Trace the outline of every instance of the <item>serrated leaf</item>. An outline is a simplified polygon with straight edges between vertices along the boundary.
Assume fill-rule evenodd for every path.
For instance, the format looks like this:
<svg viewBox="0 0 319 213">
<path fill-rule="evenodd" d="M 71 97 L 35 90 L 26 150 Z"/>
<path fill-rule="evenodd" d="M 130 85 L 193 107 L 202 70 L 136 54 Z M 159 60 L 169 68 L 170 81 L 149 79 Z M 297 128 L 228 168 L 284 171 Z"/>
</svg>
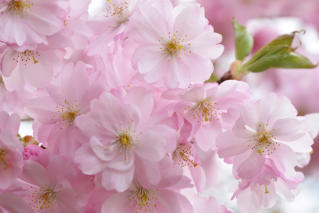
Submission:
<svg viewBox="0 0 319 213">
<path fill-rule="evenodd" d="M 251 53 L 253 46 L 253 38 L 251 34 L 247 31 L 246 27 L 240 24 L 234 19 L 233 20 L 233 26 L 235 34 L 235 38 L 236 58 L 241 61 L 242 61 Z"/>
</svg>

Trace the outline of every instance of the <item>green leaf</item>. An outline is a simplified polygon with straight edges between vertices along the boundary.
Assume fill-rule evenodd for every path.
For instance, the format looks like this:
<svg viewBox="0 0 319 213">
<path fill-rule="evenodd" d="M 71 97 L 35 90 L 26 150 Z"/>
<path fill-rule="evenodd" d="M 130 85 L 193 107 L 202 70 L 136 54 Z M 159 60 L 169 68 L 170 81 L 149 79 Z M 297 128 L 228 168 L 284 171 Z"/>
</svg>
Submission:
<svg viewBox="0 0 319 213">
<path fill-rule="evenodd" d="M 234 19 L 233 20 L 233 26 L 235 34 L 235 42 L 236 54 L 236 58 L 241 61 L 242 61 L 251 53 L 253 46 L 253 38 L 251 34 L 247 31 L 246 27 L 240 24 Z"/>
<path fill-rule="evenodd" d="M 241 67 L 242 70 L 247 70 L 251 72 L 262 72 L 268 69 L 273 68 L 313 68 L 317 66 L 311 62 L 308 58 L 302 55 L 295 52 L 296 48 L 292 48 L 292 44 L 294 39 L 297 32 L 288 35 L 284 35 L 280 36 L 272 41 L 264 47 L 257 52 L 254 56 Z"/>
<path fill-rule="evenodd" d="M 294 68 L 314 68 L 318 65 L 313 64 L 308 58 L 298 53 L 292 52 L 289 53 L 284 55 L 279 59 L 275 65 L 275 67 L 282 68 L 289 68 L 287 69 Z"/>
</svg>

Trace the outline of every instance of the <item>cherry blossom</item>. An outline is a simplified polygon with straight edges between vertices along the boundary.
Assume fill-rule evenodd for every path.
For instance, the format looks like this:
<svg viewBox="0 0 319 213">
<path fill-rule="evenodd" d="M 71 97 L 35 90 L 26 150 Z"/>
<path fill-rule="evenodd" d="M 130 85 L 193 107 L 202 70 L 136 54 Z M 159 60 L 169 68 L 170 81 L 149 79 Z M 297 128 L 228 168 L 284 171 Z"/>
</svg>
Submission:
<svg viewBox="0 0 319 213">
<path fill-rule="evenodd" d="M 4 42 L 8 44 L 16 45 L 20 46 L 24 45 L 28 45 L 28 46 L 41 43 L 43 44 L 47 44 L 47 37 L 52 35 L 56 33 L 63 28 L 64 24 L 64 19 L 66 15 L 66 12 L 62 5 L 64 0 L 53 1 L 47 0 L 43 1 L 31 0 L 2 0 L 0 4 L 0 41 Z"/>
<path fill-rule="evenodd" d="M 35 161 L 30 160 L 26 161 L 23 171 L 22 177 L 21 177 L 24 182 L 25 186 L 24 187 L 27 192 L 24 198 L 30 205 L 34 212 L 61 212 L 81 212 L 83 201 L 80 194 L 77 194 L 77 190 L 74 188 L 75 184 L 70 180 L 74 180 L 74 171 L 69 167 L 73 165 L 65 159 L 58 156 L 48 160 L 50 161 L 45 165 L 42 165 Z"/>
<path fill-rule="evenodd" d="M 173 7 L 170 1 L 165 0 L 163 1 L 156 1 L 153 3 L 143 4 L 138 8 L 139 14 L 134 17 L 132 21 L 136 27 L 133 37 L 136 39 L 138 46 L 133 58 L 133 62 L 140 73 L 145 74 L 145 79 L 149 82 L 161 81 L 166 85 L 172 88 L 181 87 L 186 87 L 191 83 L 201 83 L 208 79 L 213 70 L 213 65 L 210 61 L 220 56 L 224 47 L 220 44 L 222 37 L 214 31 L 205 18 L 204 13 L 202 8 L 195 4 L 191 4 L 184 7 Z"/>
<path fill-rule="evenodd" d="M 63 69 L 61 75 L 57 78 L 55 82 L 48 86 L 46 92 L 34 99 L 30 100 L 26 107 L 26 113 L 36 119 L 34 125 L 34 129 L 37 140 L 50 148 L 53 153 L 70 154 L 70 151 L 76 149 L 86 139 L 80 130 L 74 123 L 78 116 L 89 111 L 90 103 L 91 100 L 98 97 L 102 93 L 102 88 L 100 85 L 91 83 L 84 63 L 80 62 L 75 65 L 71 64 L 67 64 Z"/>
<path fill-rule="evenodd" d="M 270 160 L 275 168 L 280 171 L 281 175 L 288 179 L 296 179 L 300 178 L 293 168 L 297 165 L 297 157 L 298 153 L 310 153 L 312 149 L 313 139 L 304 128 L 305 122 L 297 117 L 297 111 L 287 98 L 274 95 L 271 95 L 243 107 L 241 111 L 241 115 L 234 126 L 232 130 L 223 133 L 218 137 L 217 142 L 218 154 L 227 161 L 232 162 L 234 166 L 234 175 L 239 178 L 244 179 L 252 179 L 261 172 L 266 160 Z"/>
<path fill-rule="evenodd" d="M 170 128 L 160 124 L 154 123 L 149 119 L 153 109 L 153 102 L 152 95 L 140 88 L 136 88 L 129 91 L 124 101 L 109 93 L 102 94 L 100 98 L 92 102 L 91 111 L 85 115 L 80 116 L 76 121 L 77 126 L 90 138 L 90 142 L 85 144 L 75 153 L 75 160 L 79 165 L 80 169 L 86 174 L 91 175 L 95 175 L 99 174 L 102 185 L 109 190 L 125 191 L 131 184 L 133 180 L 135 168 L 134 164 L 141 164 L 142 167 L 150 168 L 154 162 L 158 162 L 164 157 L 166 144 L 165 131 L 170 132 Z"/>
</svg>

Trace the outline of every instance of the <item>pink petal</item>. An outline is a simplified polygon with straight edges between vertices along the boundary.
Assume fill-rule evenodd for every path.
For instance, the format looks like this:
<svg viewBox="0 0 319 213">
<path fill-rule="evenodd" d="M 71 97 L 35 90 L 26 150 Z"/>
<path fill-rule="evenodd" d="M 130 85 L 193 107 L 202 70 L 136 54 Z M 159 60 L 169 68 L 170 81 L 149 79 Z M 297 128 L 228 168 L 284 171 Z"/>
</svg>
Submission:
<svg viewBox="0 0 319 213">
<path fill-rule="evenodd" d="M 264 156 L 255 151 L 251 151 L 249 155 L 244 156 L 244 155 L 236 157 L 235 156 L 234 162 L 234 166 L 233 168 L 236 172 L 240 178 L 245 179 L 251 179 L 257 176 L 257 175 L 261 170 L 263 168 L 264 160 Z"/>
<path fill-rule="evenodd" d="M 186 38 L 187 40 L 191 40 L 202 32 L 204 28 L 208 25 L 208 21 L 205 17 L 203 8 L 202 8 L 197 5 L 193 5 L 191 6 L 185 7 L 177 16 L 175 20 L 174 31 L 187 36 Z"/>
<path fill-rule="evenodd" d="M 161 177 L 159 165 L 158 163 L 145 160 L 138 157 L 136 157 L 136 161 L 135 166 L 136 167 L 135 172 L 135 177 L 138 181 L 138 182 L 147 187 L 151 185 L 158 185 L 158 184 L 161 179 Z"/>
<path fill-rule="evenodd" d="M 137 65 L 138 71 L 142 74 L 148 73 L 158 66 L 160 62 L 164 59 L 164 54 L 160 48 L 161 48 L 160 45 L 151 45 L 153 46 L 147 45 L 149 46 L 143 46 L 137 49 L 135 53 L 134 52 L 133 60 Z"/>
<path fill-rule="evenodd" d="M 291 141 L 284 144 L 288 146 L 295 152 L 298 153 L 307 153 L 307 154 L 311 152 L 312 150 L 311 146 L 313 145 L 314 141 L 312 138 L 309 134 L 305 134 L 305 135 L 297 140 L 293 141 Z"/>
<path fill-rule="evenodd" d="M 177 183 L 180 182 L 183 176 L 183 169 L 175 164 L 169 157 L 165 157 L 159 164 L 159 169 L 161 173 L 161 175 L 160 182 L 156 185 L 163 188 L 173 187 L 176 186 Z"/>
<path fill-rule="evenodd" d="M 50 183 L 50 178 L 46 170 L 43 166 L 36 162 L 31 160 L 26 160 L 25 163 L 23 170 L 22 177 L 22 179 L 31 184 L 38 186 L 43 186 Z"/>
<path fill-rule="evenodd" d="M 105 163 L 102 161 L 98 159 L 89 146 L 89 144 L 84 144 L 86 145 L 83 145 L 76 151 L 74 159 L 75 163 L 77 163 L 82 172 L 89 175 L 93 175 L 98 173 L 102 171 L 105 167 Z"/>
<path fill-rule="evenodd" d="M 22 72 L 25 80 L 26 82 L 35 87 L 38 88 L 46 87 L 48 83 L 51 79 L 53 75 L 52 68 L 48 68 L 45 63 L 44 65 L 43 63 L 39 62 L 35 64 L 33 62 L 29 62 L 32 64 L 30 64 L 25 67 L 25 66 L 20 64 L 19 69 L 23 69 L 19 72 Z M 42 58 L 37 59 L 40 61 L 41 59 Z"/>
<path fill-rule="evenodd" d="M 213 60 L 221 56 L 224 50 L 224 46 L 220 44 L 219 44 L 222 40 L 222 36 L 219 34 L 215 33 L 211 26 L 209 27 L 193 40 L 191 41 L 190 42 L 192 47 L 192 51 L 201 56 L 206 57 L 212 60 Z"/>
<path fill-rule="evenodd" d="M 52 35 L 57 32 L 57 31 L 63 27 L 63 21 L 57 17 L 57 6 L 53 4 L 49 5 L 51 4 L 47 2 L 41 2 L 39 6 L 37 4 L 31 9 L 33 10 L 28 11 L 28 16 L 26 20 L 26 24 L 33 30 L 41 35 Z M 54 12 L 51 11 L 53 10 Z"/>
<path fill-rule="evenodd" d="M 125 98 L 125 100 L 126 102 L 131 104 L 137 108 L 140 113 L 141 116 L 146 120 L 149 118 L 153 110 L 154 100 L 152 94 L 144 89 L 144 88 L 139 87 L 141 88 L 134 88 L 130 90 Z"/>
<path fill-rule="evenodd" d="M 179 194 L 173 191 L 166 190 L 162 190 L 158 192 L 158 199 L 159 203 L 158 208 L 159 212 L 169 212 L 180 213 L 184 213 L 184 211 L 182 211 L 187 209 L 186 213 L 187 212 L 189 211 L 192 212 L 192 207 L 188 200 L 186 198 Z"/>
<path fill-rule="evenodd" d="M 120 154 L 112 147 L 116 147 L 114 146 L 106 146 L 101 143 L 96 137 L 92 137 L 90 140 L 90 146 L 95 155 L 101 160 L 104 161 L 109 161 L 115 158 L 116 154 Z"/>
<path fill-rule="evenodd" d="M 76 126 L 78 126 L 81 131 L 88 136 L 93 136 L 103 140 L 106 144 L 115 141 L 116 137 L 116 134 L 115 127 L 111 125 L 113 120 L 109 119 L 108 118 L 105 114 L 98 112 L 91 112 L 86 114 L 85 114 L 76 118 L 75 121 Z"/>
<path fill-rule="evenodd" d="M 216 143 L 219 157 L 224 158 L 232 157 L 247 151 L 249 149 L 248 146 L 249 142 L 233 135 L 232 133 L 228 132 L 224 133 L 223 133 L 218 136 L 217 139 Z"/>
<path fill-rule="evenodd" d="M 285 177 L 291 180 L 295 179 L 296 177 L 298 180 L 298 176 L 295 170 L 295 166 L 297 165 L 297 157 L 296 153 L 287 146 L 283 144 L 279 145 L 281 146 L 277 146 L 276 150 L 273 154 L 272 152 L 271 158 L 276 167 L 277 170 Z M 302 181 L 302 178 L 301 180 L 298 181 Z"/>
<path fill-rule="evenodd" d="M 302 121 L 298 120 L 295 118 L 284 118 L 286 119 L 281 119 L 276 121 L 272 127 L 272 133 L 273 133 L 276 140 L 288 142 L 286 141 L 293 141 L 298 139 L 302 137 L 305 133 L 300 131 L 302 128 Z"/>
<path fill-rule="evenodd" d="M 210 59 L 207 58 L 203 56 L 202 56 L 195 53 L 188 54 L 190 53 L 185 53 L 185 55 L 181 56 L 181 59 L 177 61 L 178 65 L 179 65 L 179 69 L 177 73 L 178 79 L 182 80 L 183 79 L 188 82 L 188 85 L 190 82 L 195 83 L 201 83 L 208 79 L 212 73 L 214 69 L 213 64 Z M 186 86 L 186 81 L 185 84 Z"/>
<path fill-rule="evenodd" d="M 6 77 L 9 77 L 12 72 L 14 71 L 17 66 L 17 62 L 16 62 L 15 58 L 17 58 L 17 52 L 10 48 L 8 48 L 6 49 L 1 62 L 1 70 L 2 74 Z"/>
<path fill-rule="evenodd" d="M 213 150 L 211 149 L 216 149 L 216 139 L 217 137 L 221 132 L 222 129 L 218 122 L 214 122 L 211 124 L 202 125 L 200 129 L 197 132 L 195 136 L 196 142 L 200 148 L 204 151 Z"/>
<path fill-rule="evenodd" d="M 21 66 L 23 66 L 19 64 L 18 65 L 8 78 L 4 77 L 3 76 L 3 80 L 6 86 L 6 89 L 8 89 L 8 91 L 12 91 L 16 90 L 21 91 L 24 89 L 25 82 L 23 74 L 23 72 L 21 72 L 20 67 Z"/>
<path fill-rule="evenodd" d="M 186 101 L 192 102 L 196 102 L 201 101 L 204 97 L 205 99 L 204 95 L 205 97 L 205 92 L 203 87 L 198 86 L 198 87 L 191 88 L 191 89 L 181 96 L 182 99 Z"/>
<path fill-rule="evenodd" d="M 36 120 L 42 123 L 51 124 L 55 122 L 60 117 L 57 117 L 58 112 L 56 106 L 57 108 L 57 104 L 53 102 L 51 98 L 48 96 L 43 96 L 36 99 L 31 100 L 26 106 L 25 110 L 27 114 Z"/>
<path fill-rule="evenodd" d="M 59 81 L 64 97 L 69 101 L 77 101 L 78 105 L 81 100 L 86 94 L 89 89 L 89 79 L 85 64 L 81 62 L 80 62 L 75 65 L 75 66 L 72 64 L 68 64 L 64 67 L 63 72 L 64 72 L 59 79 Z"/>
<path fill-rule="evenodd" d="M 18 196 L 11 193 L 5 192 L 4 192 L 0 194 L 0 206 L 2 207 L 10 213 L 22 213 L 20 212 L 27 213 L 33 213 L 33 211 L 26 202 L 25 202 Z M 1 213 L 1 208 L 0 211 Z"/>
<path fill-rule="evenodd" d="M 123 193 L 117 193 L 112 196 L 106 200 L 103 204 L 102 208 L 101 213 L 130 213 L 134 212 L 131 205 L 130 204 L 130 196 L 129 192 L 125 192 Z"/>
<path fill-rule="evenodd" d="M 142 158 L 146 160 L 153 161 L 158 161 L 162 159 L 165 155 L 165 153 L 166 153 L 164 148 L 166 143 L 165 139 L 162 135 L 158 134 L 158 131 L 150 129 L 151 130 L 146 130 L 141 133 L 142 134 L 138 136 L 138 141 L 136 145 L 135 152 Z"/>
<path fill-rule="evenodd" d="M 133 180 L 134 174 L 134 167 L 131 167 L 129 170 L 125 171 L 117 171 L 109 169 L 105 170 L 102 174 L 101 182 L 103 187 L 108 190 L 115 190 L 119 192 L 122 192 L 128 189 L 131 184 Z"/>
</svg>

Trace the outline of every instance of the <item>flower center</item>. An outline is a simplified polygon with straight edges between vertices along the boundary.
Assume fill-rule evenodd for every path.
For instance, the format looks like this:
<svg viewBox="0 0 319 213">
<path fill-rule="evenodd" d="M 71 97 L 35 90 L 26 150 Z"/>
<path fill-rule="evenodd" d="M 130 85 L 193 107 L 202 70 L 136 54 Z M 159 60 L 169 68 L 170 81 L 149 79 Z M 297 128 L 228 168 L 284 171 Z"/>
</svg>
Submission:
<svg viewBox="0 0 319 213">
<path fill-rule="evenodd" d="M 121 17 L 125 16 L 126 12 L 127 14 L 128 8 L 128 2 L 126 1 L 121 2 L 119 5 L 119 6 L 115 4 L 110 0 L 106 0 L 108 4 L 109 7 L 107 9 L 107 14 L 104 16 L 108 17 L 115 16 Z"/>
<path fill-rule="evenodd" d="M 221 110 L 217 110 L 215 106 L 216 104 L 217 103 L 213 102 L 208 98 L 201 100 L 195 106 L 191 108 L 191 111 L 195 119 L 197 119 L 200 121 L 207 122 L 211 122 L 214 118 L 219 119 L 220 115 L 222 112 Z"/>
<path fill-rule="evenodd" d="M 29 9 L 34 4 L 29 0 L 11 0 L 8 4 L 8 10 L 12 12 L 23 13 L 25 9 Z"/>
<path fill-rule="evenodd" d="M 195 163 L 194 157 L 192 152 L 192 148 L 191 144 L 179 144 L 173 153 L 172 157 L 175 163 L 177 163 L 179 166 L 183 167 L 187 166 L 192 167 L 196 168 L 195 167 L 199 164 Z"/>
<path fill-rule="evenodd" d="M 54 210 L 54 204 L 56 200 L 56 196 L 57 194 L 52 187 L 48 186 L 47 186 L 40 188 L 40 189 L 33 192 L 32 194 L 32 198 L 33 204 L 32 206 L 34 210 L 38 210 L 46 212 L 48 212 L 44 210 Z"/>
<path fill-rule="evenodd" d="M 254 141 L 250 147 L 252 150 L 256 150 L 259 154 L 271 155 L 276 149 L 276 147 L 280 145 L 280 144 L 275 141 L 272 132 L 267 130 L 264 124 L 259 124 L 257 129 L 257 133 L 253 136 L 253 141 Z"/>
<path fill-rule="evenodd" d="M 136 207 L 136 212 L 153 212 L 153 211 L 156 207 L 156 201 L 154 195 L 155 194 L 153 190 L 149 189 L 147 189 L 139 185 L 137 185 L 135 190 L 131 192 L 131 195 L 129 199 Z"/>
<path fill-rule="evenodd" d="M 164 53 L 166 55 L 171 57 L 175 57 L 180 55 L 182 51 L 191 53 L 190 49 L 189 51 L 190 43 L 186 44 L 185 45 L 185 40 L 186 36 L 180 35 L 177 30 L 176 32 L 172 34 L 173 33 L 169 32 L 169 36 L 168 41 L 162 42 L 162 40 L 159 40 L 160 43 L 162 43 L 162 47 L 160 48 Z"/>
<path fill-rule="evenodd" d="M 5 155 L 7 155 L 7 151 L 3 149 L 0 149 L 0 165 L 3 170 L 6 170 L 9 166 L 9 164 L 7 160 L 7 156 Z"/>
<path fill-rule="evenodd" d="M 78 113 L 77 111 L 70 111 L 62 113 L 62 119 L 69 123 L 73 123 L 73 122 L 76 117 Z"/>
<path fill-rule="evenodd" d="M 175 56 L 179 54 L 179 53 L 183 48 L 183 47 L 179 42 L 174 39 L 166 43 L 165 47 L 165 51 L 167 54 L 167 55 L 171 56 Z"/>
<path fill-rule="evenodd" d="M 131 136 L 130 136 L 126 134 L 121 134 L 123 135 L 118 136 L 118 141 L 119 139 L 120 145 L 124 148 L 130 148 L 132 145 L 132 141 Z"/>
<path fill-rule="evenodd" d="M 68 125 L 72 126 L 75 119 L 79 114 L 80 116 L 80 111 L 78 105 L 76 104 L 72 105 L 69 101 L 65 100 L 64 104 L 61 104 L 63 105 L 57 107 L 59 112 L 61 113 L 61 117 L 64 122 Z"/>
<path fill-rule="evenodd" d="M 34 62 L 32 63 L 37 64 L 38 62 L 37 56 L 38 57 L 40 56 L 38 52 L 36 51 L 28 50 L 23 51 L 25 52 L 19 52 L 16 58 L 15 56 L 13 59 L 14 60 L 18 63 L 19 61 L 23 63 L 26 67 L 29 63 L 30 62 Z"/>
<path fill-rule="evenodd" d="M 132 148 L 133 144 L 133 138 L 129 132 L 130 131 L 124 131 L 123 133 L 119 134 L 116 138 L 116 139 L 113 143 L 117 144 L 121 153 L 123 153 L 125 157 L 125 160 L 128 160 L 128 153 L 131 148 Z"/>
</svg>

